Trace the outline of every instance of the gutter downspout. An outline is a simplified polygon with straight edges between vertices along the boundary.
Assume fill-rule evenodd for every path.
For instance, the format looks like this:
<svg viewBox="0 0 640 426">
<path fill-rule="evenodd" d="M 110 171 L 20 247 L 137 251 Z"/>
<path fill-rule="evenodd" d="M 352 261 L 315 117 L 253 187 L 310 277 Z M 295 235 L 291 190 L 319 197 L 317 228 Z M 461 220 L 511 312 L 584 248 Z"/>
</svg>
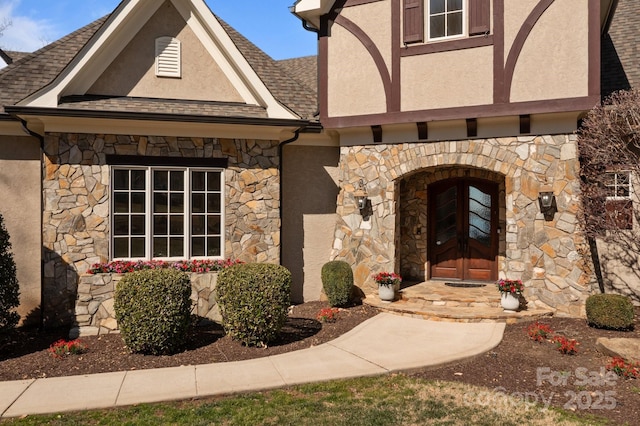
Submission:
<svg viewBox="0 0 640 426">
<path fill-rule="evenodd" d="M 32 137 L 38 139 L 40 143 L 40 168 L 41 172 L 40 187 L 41 191 L 40 204 L 40 249 L 41 253 L 40 266 L 40 298 L 41 296 L 40 305 L 40 321 L 39 328 L 41 332 L 44 331 L 45 307 L 45 300 L 44 287 L 45 283 L 44 270 L 44 254 L 42 237 L 43 229 L 44 193 L 44 189 L 43 184 L 45 176 L 43 160 L 44 156 L 44 145 L 45 141 L 43 136 L 29 129 L 27 121 L 19 117 L 16 117 L 21 123 L 23 130 Z"/>
</svg>

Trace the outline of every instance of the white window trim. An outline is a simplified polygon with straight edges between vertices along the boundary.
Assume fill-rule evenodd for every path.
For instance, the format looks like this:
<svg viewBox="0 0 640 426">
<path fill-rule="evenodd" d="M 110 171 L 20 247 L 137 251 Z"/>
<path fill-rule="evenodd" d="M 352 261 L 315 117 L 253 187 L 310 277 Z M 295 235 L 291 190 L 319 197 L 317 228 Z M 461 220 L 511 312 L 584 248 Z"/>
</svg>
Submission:
<svg viewBox="0 0 640 426">
<path fill-rule="evenodd" d="M 431 26 L 430 1 L 426 0 L 424 2 L 425 25 L 426 35 L 425 40 L 428 42 L 432 42 L 452 40 L 457 39 L 464 38 L 468 37 L 469 31 L 468 12 L 469 14 L 468 0 L 463 0 L 462 9 L 462 26 L 463 30 L 461 34 L 439 37 L 431 37 Z"/>
<path fill-rule="evenodd" d="M 157 77 L 181 78 L 181 43 L 179 40 L 172 37 L 164 36 L 166 37 L 160 37 L 155 40 L 155 72 Z"/>
<path fill-rule="evenodd" d="M 613 188 L 613 192 L 617 195 L 617 190 L 619 187 L 626 186 L 628 187 L 628 196 L 620 196 L 616 195 L 612 196 L 607 196 L 605 200 L 610 200 L 614 201 L 619 200 L 632 200 L 633 190 L 633 173 L 629 170 L 620 170 L 616 171 L 604 172 L 615 176 L 615 181 L 613 185 L 604 185 L 608 188 Z M 628 183 L 622 184 L 618 184 L 617 180 L 619 174 L 627 174 L 628 178 Z"/>
<path fill-rule="evenodd" d="M 184 260 L 225 259 L 225 223 L 226 211 L 225 180 L 224 169 L 220 168 L 192 167 L 140 166 L 110 166 L 110 179 L 109 198 L 110 202 L 109 253 L 110 261 L 142 261 L 157 260 L 170 262 Z M 183 171 L 185 175 L 185 183 L 184 242 L 183 257 L 153 257 L 153 193 L 153 171 Z M 145 170 L 145 194 L 145 257 L 127 257 L 123 258 L 114 256 L 114 219 L 115 214 L 114 191 L 114 170 Z M 191 175 L 193 171 L 208 172 L 220 172 L 220 215 L 221 219 L 220 242 L 220 256 L 191 256 L 191 243 L 192 233 L 191 226 L 192 202 Z"/>
</svg>

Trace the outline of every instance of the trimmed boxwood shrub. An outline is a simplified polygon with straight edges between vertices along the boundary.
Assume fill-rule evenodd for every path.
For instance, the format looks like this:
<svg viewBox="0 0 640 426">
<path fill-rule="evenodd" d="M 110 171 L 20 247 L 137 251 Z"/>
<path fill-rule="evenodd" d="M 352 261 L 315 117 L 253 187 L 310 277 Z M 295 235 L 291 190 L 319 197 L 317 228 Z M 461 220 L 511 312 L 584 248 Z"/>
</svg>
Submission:
<svg viewBox="0 0 640 426">
<path fill-rule="evenodd" d="M 217 298 L 221 313 L 223 326 L 227 334 L 247 345 L 264 346 L 275 339 L 286 320 L 290 303 L 291 273 L 285 268 L 279 265 L 259 263 L 235 265 L 220 272 L 216 286 Z"/>
<path fill-rule="evenodd" d="M 350 300 L 354 283 L 353 272 L 350 265 L 346 261 L 331 261 L 322 266 L 321 277 L 324 291 L 328 299 L 329 303 L 332 307 L 343 306 L 347 304 Z"/>
<path fill-rule="evenodd" d="M 4 219 L 0 214 L 0 332 L 5 332 L 13 328 L 17 325 L 20 318 L 19 314 L 13 310 L 19 305 L 19 286 L 16 273 L 16 267 L 11 250 L 11 245 L 8 233 L 4 225 Z"/>
<path fill-rule="evenodd" d="M 127 346 L 132 352 L 156 355 L 177 353 L 186 343 L 190 319 L 191 303 L 190 299 L 191 291 L 191 286 L 188 274 L 177 270 L 169 269 L 160 270 L 145 270 L 126 274 L 118 284 L 114 296 L 114 308 L 119 328 L 124 341 Z"/>
<path fill-rule="evenodd" d="M 587 298 L 586 305 L 586 314 L 589 325 L 600 328 L 617 329 L 622 330 L 629 329 L 633 326 L 634 316 L 634 307 L 629 298 L 621 295 L 611 294 L 596 294 Z"/>
</svg>

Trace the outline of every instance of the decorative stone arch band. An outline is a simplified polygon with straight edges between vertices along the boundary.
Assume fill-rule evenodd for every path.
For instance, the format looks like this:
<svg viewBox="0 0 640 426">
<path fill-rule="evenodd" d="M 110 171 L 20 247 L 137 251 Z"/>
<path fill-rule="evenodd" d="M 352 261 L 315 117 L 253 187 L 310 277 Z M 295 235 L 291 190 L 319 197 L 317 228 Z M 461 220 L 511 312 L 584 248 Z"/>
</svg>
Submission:
<svg viewBox="0 0 640 426">
<path fill-rule="evenodd" d="M 402 266 L 401 234 L 403 209 L 422 195 L 415 193 L 419 189 L 403 188 L 413 196 L 402 194 L 402 185 L 421 174 L 434 174 L 423 181 L 447 179 L 465 171 L 477 176 L 484 174 L 493 180 L 498 175 L 505 178 L 501 206 L 501 230 L 499 273 L 501 277 L 522 279 L 526 285 L 525 295 L 530 303 L 553 307 L 560 312 L 575 315 L 582 315 L 584 299 L 590 294 L 594 281 L 581 254 L 586 242 L 578 227 L 579 197 L 578 165 L 575 135 L 534 136 L 475 140 L 447 141 L 426 144 L 420 143 L 341 147 L 340 165 L 342 182 L 337 205 L 337 221 L 331 258 L 345 260 L 354 266 L 356 284 L 369 294 L 376 289 L 371 274 L 385 270 L 399 271 Z M 553 188 L 558 208 L 552 220 L 545 220 L 537 201 L 539 191 L 544 186 Z M 369 201 L 370 215 L 361 215 L 352 196 L 361 179 L 365 183 Z"/>
</svg>

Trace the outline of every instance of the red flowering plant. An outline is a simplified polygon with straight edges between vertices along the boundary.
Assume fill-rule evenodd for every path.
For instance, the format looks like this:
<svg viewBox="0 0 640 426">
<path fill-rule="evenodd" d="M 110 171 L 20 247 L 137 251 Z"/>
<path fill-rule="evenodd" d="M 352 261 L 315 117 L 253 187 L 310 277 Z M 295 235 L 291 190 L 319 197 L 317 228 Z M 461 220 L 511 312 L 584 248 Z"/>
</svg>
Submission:
<svg viewBox="0 0 640 426">
<path fill-rule="evenodd" d="M 374 279 L 377 284 L 384 286 L 394 286 L 399 285 L 402 281 L 401 276 L 395 273 L 391 272 L 381 272 L 374 275 Z"/>
<path fill-rule="evenodd" d="M 87 346 L 79 340 L 74 340 L 68 341 L 61 339 L 52 344 L 47 351 L 55 358 L 62 358 L 66 356 L 72 355 L 76 355 L 84 353 L 88 350 Z"/>
<path fill-rule="evenodd" d="M 237 260 L 228 259 L 224 260 L 186 260 L 173 262 L 169 262 L 160 260 L 142 261 L 114 261 L 106 263 L 99 263 L 92 265 L 88 272 L 89 274 L 110 273 L 124 274 L 136 271 L 154 269 L 165 269 L 172 268 L 187 272 L 202 273 L 219 271 L 229 267 L 244 262 Z"/>
<path fill-rule="evenodd" d="M 524 286 L 521 280 L 504 279 L 500 279 L 497 283 L 498 289 L 501 293 L 510 293 L 514 295 L 521 295 L 524 289 Z"/>
<path fill-rule="evenodd" d="M 626 378 L 640 378 L 640 364 L 625 361 L 622 357 L 613 357 L 606 367 L 607 371 L 612 371 L 621 377 Z"/>
<path fill-rule="evenodd" d="M 556 336 L 553 338 L 553 342 L 556 343 L 558 351 L 563 354 L 569 355 L 573 355 L 577 353 L 577 347 L 579 344 L 577 340 L 573 339 L 569 339 L 563 336 Z"/>
<path fill-rule="evenodd" d="M 338 315 L 340 311 L 338 308 L 322 308 L 318 313 L 316 317 L 319 322 L 334 323 L 337 319 Z"/>
<path fill-rule="evenodd" d="M 540 323 L 537 321 L 528 326 L 527 331 L 528 336 L 533 340 L 537 342 L 542 342 L 549 339 L 554 333 L 550 326 L 546 324 Z"/>
</svg>

